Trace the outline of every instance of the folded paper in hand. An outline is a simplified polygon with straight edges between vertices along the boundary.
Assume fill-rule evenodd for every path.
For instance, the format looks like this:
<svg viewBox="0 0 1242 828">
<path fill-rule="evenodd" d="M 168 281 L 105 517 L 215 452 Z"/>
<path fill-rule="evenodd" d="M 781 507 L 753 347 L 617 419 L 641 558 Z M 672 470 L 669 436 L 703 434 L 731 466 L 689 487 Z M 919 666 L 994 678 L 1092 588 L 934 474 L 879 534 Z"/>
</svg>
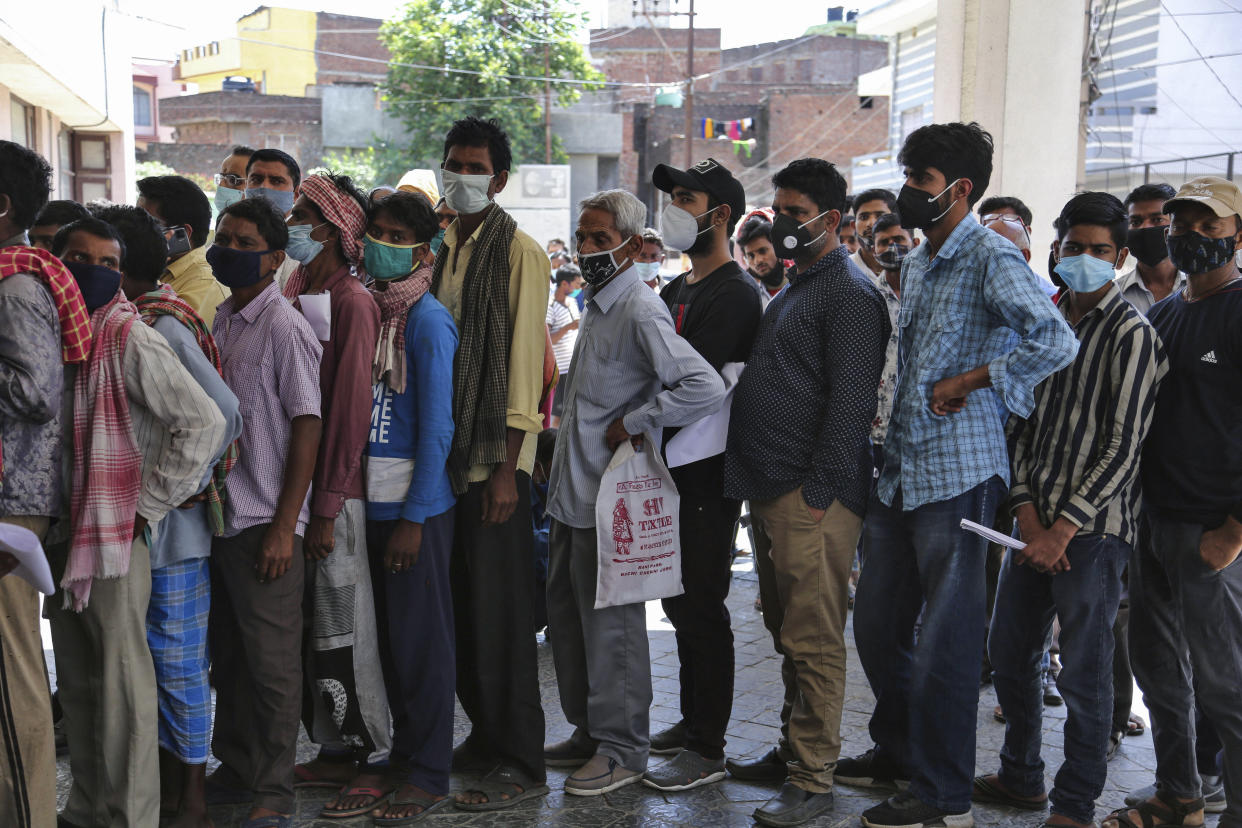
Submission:
<svg viewBox="0 0 1242 828">
<path fill-rule="evenodd" d="M 960 524 L 961 528 L 981 536 L 991 542 L 1015 550 L 1021 550 L 1025 548 L 1025 543 L 1008 535 L 966 519 L 962 519 Z"/>
<path fill-rule="evenodd" d="M 318 294 L 307 294 L 299 295 L 298 301 L 304 316 L 310 325 L 318 341 L 326 342 L 330 340 L 331 324 L 330 294 L 326 293 Z"/>
<path fill-rule="evenodd" d="M 0 523 L 0 552 L 6 552 L 17 558 L 19 565 L 11 574 L 23 579 L 44 594 L 49 595 L 54 594 L 55 588 L 47 558 L 38 537 L 28 529 L 10 524 Z"/>
</svg>

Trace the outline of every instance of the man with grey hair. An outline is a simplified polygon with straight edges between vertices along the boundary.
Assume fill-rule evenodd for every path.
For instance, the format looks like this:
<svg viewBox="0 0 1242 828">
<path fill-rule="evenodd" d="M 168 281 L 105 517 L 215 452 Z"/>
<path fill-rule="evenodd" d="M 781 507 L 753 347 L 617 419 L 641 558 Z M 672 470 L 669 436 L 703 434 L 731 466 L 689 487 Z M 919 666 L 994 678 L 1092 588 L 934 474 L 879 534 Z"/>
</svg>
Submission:
<svg viewBox="0 0 1242 828">
<path fill-rule="evenodd" d="M 983 216 L 982 223 L 986 228 L 995 232 L 1013 243 L 1021 253 L 1024 259 L 1029 263 L 1031 255 L 1030 246 L 1030 236 L 1020 217 L 1004 213 L 994 213 Z"/>
<path fill-rule="evenodd" d="M 676 332 L 665 304 L 644 285 L 634 264 L 642 249 L 645 208 L 632 194 L 610 189 L 582 201 L 576 234 L 586 299 L 575 355 L 563 388 L 566 404 L 551 469 L 547 513 L 552 517 L 547 595 L 549 629 L 563 712 L 576 731 L 568 740 L 545 748 L 546 764 L 577 768 L 564 783 L 567 795 L 596 796 L 641 780 L 649 754 L 649 710 L 652 694 L 644 603 L 594 609 L 597 571 L 595 503 L 603 473 L 617 447 L 626 440 L 652 440 L 646 450 L 659 450 L 662 427 L 687 425 L 719 409 L 725 388 L 717 372 Z"/>
<path fill-rule="evenodd" d="M 663 238 L 657 230 L 647 226 L 642 232 L 642 249 L 635 261 L 635 267 L 639 274 L 640 280 L 659 293 L 660 287 L 660 270 L 665 260 L 665 251 Z"/>
</svg>

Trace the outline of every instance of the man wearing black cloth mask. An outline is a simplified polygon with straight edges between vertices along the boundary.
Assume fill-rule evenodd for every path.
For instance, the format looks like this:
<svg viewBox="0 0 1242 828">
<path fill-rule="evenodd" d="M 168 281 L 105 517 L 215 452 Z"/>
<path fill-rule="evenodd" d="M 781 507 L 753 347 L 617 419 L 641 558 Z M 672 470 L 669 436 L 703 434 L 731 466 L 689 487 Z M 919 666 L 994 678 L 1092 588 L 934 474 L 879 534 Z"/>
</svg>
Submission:
<svg viewBox="0 0 1242 828">
<path fill-rule="evenodd" d="M 673 760 L 645 773 L 644 784 L 662 791 L 683 790 L 721 780 L 725 775 L 724 752 L 725 734 L 732 708 L 734 664 L 730 617 L 725 602 L 729 590 L 734 529 L 740 512 L 740 500 L 724 497 L 724 452 L 671 468 L 682 499 L 681 526 L 684 595 L 663 600 L 663 607 L 675 629 L 681 666 L 681 721 L 652 738 L 652 753 L 677 754 Z M 748 361 L 761 314 L 760 299 L 729 252 L 729 238 L 746 205 L 743 187 L 726 168 L 709 158 L 684 171 L 660 164 L 653 172 L 653 184 L 673 198 L 660 220 L 666 243 L 687 253 L 693 268 L 672 280 L 661 292 L 678 332 L 719 373 L 728 364 Z M 666 444 L 677 430 L 665 430 Z"/>
<path fill-rule="evenodd" d="M 1124 201 L 1129 217 L 1127 245 L 1137 262 L 1135 269 L 1116 280 L 1124 298 L 1145 316 L 1156 303 L 1185 286 L 1187 279 L 1170 260 L 1166 240 L 1170 217 L 1163 212 L 1164 203 L 1175 196 L 1175 190 L 1167 183 L 1141 185 L 1132 191 Z"/>
</svg>

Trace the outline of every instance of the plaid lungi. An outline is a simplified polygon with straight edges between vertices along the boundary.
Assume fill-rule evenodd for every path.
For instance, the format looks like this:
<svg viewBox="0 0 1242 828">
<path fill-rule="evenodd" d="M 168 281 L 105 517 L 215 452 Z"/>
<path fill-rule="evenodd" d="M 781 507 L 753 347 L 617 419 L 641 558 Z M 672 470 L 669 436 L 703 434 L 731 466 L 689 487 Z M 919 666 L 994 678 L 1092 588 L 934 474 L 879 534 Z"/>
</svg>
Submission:
<svg viewBox="0 0 1242 828">
<path fill-rule="evenodd" d="M 209 558 L 201 558 L 184 561 L 152 571 L 152 587 L 147 619 L 148 641 L 155 668 L 159 710 L 158 738 L 160 747 L 172 753 L 184 764 L 205 764 L 208 758 L 211 729 L 210 693 L 208 681 L 207 631 L 210 602 Z"/>
</svg>

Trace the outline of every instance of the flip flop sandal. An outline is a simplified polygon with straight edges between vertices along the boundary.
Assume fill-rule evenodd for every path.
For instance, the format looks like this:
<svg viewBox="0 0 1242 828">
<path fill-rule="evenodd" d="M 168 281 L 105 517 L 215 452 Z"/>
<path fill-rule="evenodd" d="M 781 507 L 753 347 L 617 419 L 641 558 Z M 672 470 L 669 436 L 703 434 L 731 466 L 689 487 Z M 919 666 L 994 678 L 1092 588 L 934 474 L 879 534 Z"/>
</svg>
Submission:
<svg viewBox="0 0 1242 828">
<path fill-rule="evenodd" d="M 1102 822 L 1112 821 L 1120 828 L 1156 828 L 1155 818 L 1162 820 L 1160 827 L 1169 826 L 1185 826 L 1185 828 L 1202 828 L 1203 822 L 1188 825 L 1184 820 L 1191 814 L 1204 809 L 1205 802 L 1202 797 L 1187 803 L 1178 802 L 1177 798 L 1157 787 L 1155 794 L 1158 803 L 1144 801 L 1135 806 L 1126 806 L 1111 812 Z M 1127 816 L 1131 811 L 1138 814 L 1140 822 L 1136 823 Z"/>
<path fill-rule="evenodd" d="M 476 803 L 455 802 L 455 808 L 466 811 L 488 811 L 506 809 L 528 799 L 546 795 L 550 791 L 546 784 L 535 785 L 527 775 L 516 768 L 505 766 L 499 766 L 475 783 L 468 786 L 463 793 L 482 793 L 487 797 L 484 802 Z M 514 787 L 522 787 L 522 792 L 515 792 Z M 509 798 L 501 798 L 506 794 Z"/>
<path fill-rule="evenodd" d="M 453 800 L 448 796 L 438 800 L 427 797 L 398 797 L 394 795 L 388 802 L 389 808 L 411 805 L 419 806 L 422 810 L 415 814 L 405 817 L 390 818 L 376 817 L 371 818 L 376 826 L 401 826 L 413 824 L 448 806 Z"/>
<path fill-rule="evenodd" d="M 997 804 L 1022 810 L 1035 811 L 1042 811 L 1048 807 L 1048 799 L 1046 795 L 1038 799 L 1024 798 L 1016 796 L 998 784 L 989 780 L 987 776 L 975 777 L 973 784 L 972 798 L 976 803 Z"/>
<path fill-rule="evenodd" d="M 294 789 L 330 789 L 339 790 L 347 785 L 348 781 L 333 780 L 317 774 L 309 768 L 310 763 L 295 765 L 294 770 L 295 781 L 293 785 Z M 342 762 L 342 765 L 349 764 L 352 769 L 354 764 Z"/>
<path fill-rule="evenodd" d="M 331 808 L 329 804 L 325 804 L 318 816 L 327 819 L 345 819 L 364 815 L 369 813 L 382 803 L 388 802 L 392 795 L 393 791 L 367 786 L 347 786 L 340 791 L 336 798 L 337 802 L 345 798 L 365 796 L 371 798 L 367 804 L 347 809 Z"/>
</svg>

